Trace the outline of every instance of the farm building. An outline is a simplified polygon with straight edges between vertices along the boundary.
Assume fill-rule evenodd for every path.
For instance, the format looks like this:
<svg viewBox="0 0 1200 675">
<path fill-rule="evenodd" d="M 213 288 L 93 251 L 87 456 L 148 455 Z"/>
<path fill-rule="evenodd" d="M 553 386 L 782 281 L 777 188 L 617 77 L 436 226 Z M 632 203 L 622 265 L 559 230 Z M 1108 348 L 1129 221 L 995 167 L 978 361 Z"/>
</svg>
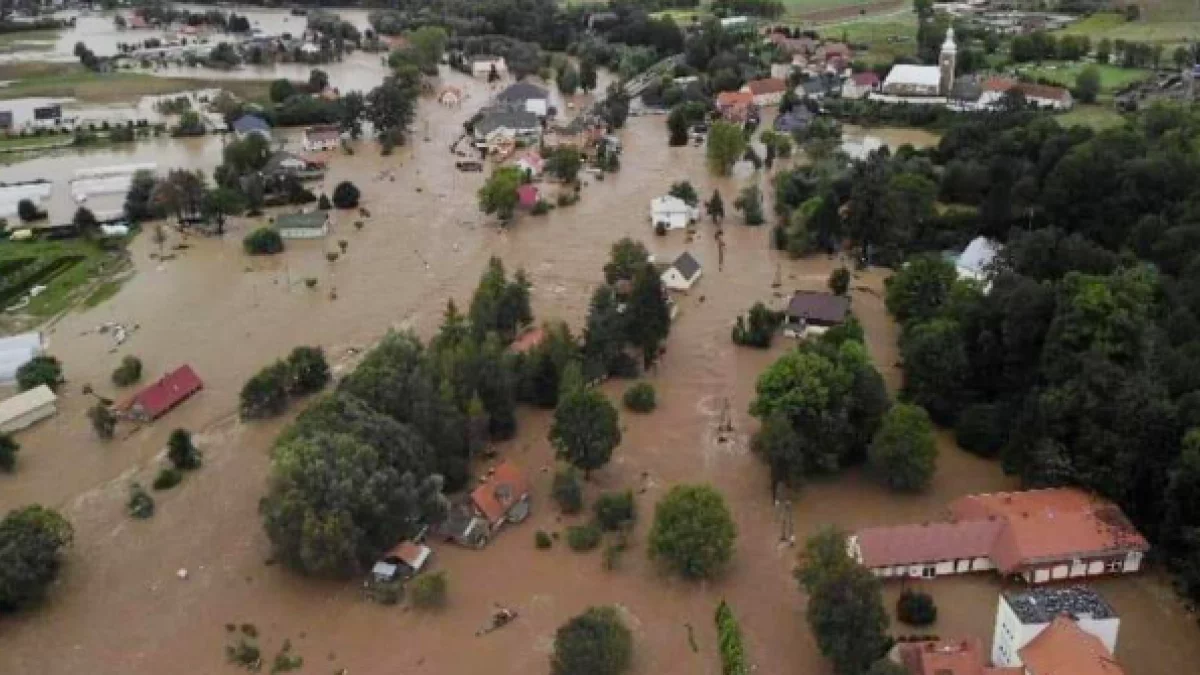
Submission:
<svg viewBox="0 0 1200 675">
<path fill-rule="evenodd" d="M 549 95 L 547 90 L 527 82 L 517 82 L 496 95 L 496 105 L 512 110 L 523 111 L 535 114 L 540 118 L 546 117 L 548 113 L 549 102 Z"/>
<path fill-rule="evenodd" d="M 12 396 L 0 403 L 0 433 L 9 434 L 25 428 L 56 413 L 57 396 L 47 385 L 41 385 L 32 389 Z"/>
<path fill-rule="evenodd" d="M 1041 108 L 1057 110 L 1069 110 L 1073 105 L 1073 98 L 1067 88 L 1018 81 L 1009 78 L 997 77 L 989 77 L 982 83 L 982 92 L 978 100 L 978 106 L 982 108 L 989 108 L 996 107 L 1000 104 L 1005 93 L 1012 91 L 1017 91 L 1024 95 L 1027 102 Z"/>
<path fill-rule="evenodd" d="M 742 87 L 741 92 L 751 94 L 754 104 L 760 107 L 778 105 L 787 89 L 787 83 L 783 79 L 775 78 L 765 78 L 767 79 L 752 80 Z"/>
<path fill-rule="evenodd" d="M 260 117 L 246 114 L 240 117 L 233 122 L 232 129 L 239 138 L 243 138 L 251 134 L 257 134 L 269 140 L 271 135 L 270 127 L 268 123 Z"/>
<path fill-rule="evenodd" d="M 669 289 L 679 291 L 687 291 L 698 281 L 702 273 L 701 265 L 690 253 L 684 252 L 678 256 L 674 262 L 662 274 L 661 279 L 664 286 Z"/>
<path fill-rule="evenodd" d="M 285 239 L 302 239 L 321 238 L 327 236 L 329 227 L 329 215 L 323 211 L 318 210 L 305 213 L 283 214 L 277 217 L 274 224 L 281 237 Z"/>
<path fill-rule="evenodd" d="M 168 373 L 160 379 L 136 394 L 125 406 L 128 416 L 138 421 L 154 421 L 203 388 L 203 382 L 189 365 L 184 365 Z"/>
<path fill-rule="evenodd" d="M 8 337 L 0 338 L 0 384 L 10 384 L 15 382 L 18 369 L 35 357 L 43 353 L 44 347 L 43 335 L 39 332 L 28 332 Z"/>
</svg>

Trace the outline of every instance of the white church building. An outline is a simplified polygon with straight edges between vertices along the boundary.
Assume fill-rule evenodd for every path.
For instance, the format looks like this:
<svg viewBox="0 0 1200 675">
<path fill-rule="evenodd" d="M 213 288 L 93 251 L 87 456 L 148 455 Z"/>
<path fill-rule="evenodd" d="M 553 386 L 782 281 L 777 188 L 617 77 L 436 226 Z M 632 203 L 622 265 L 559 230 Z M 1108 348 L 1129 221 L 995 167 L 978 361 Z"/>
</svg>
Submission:
<svg viewBox="0 0 1200 675">
<path fill-rule="evenodd" d="M 898 64 L 890 70 L 881 87 L 881 93 L 871 95 L 871 99 L 887 101 L 934 104 L 943 104 L 947 102 L 954 83 L 957 54 L 957 47 L 952 26 L 947 31 L 940 53 L 938 66 L 930 66 L 903 64 Z"/>
</svg>

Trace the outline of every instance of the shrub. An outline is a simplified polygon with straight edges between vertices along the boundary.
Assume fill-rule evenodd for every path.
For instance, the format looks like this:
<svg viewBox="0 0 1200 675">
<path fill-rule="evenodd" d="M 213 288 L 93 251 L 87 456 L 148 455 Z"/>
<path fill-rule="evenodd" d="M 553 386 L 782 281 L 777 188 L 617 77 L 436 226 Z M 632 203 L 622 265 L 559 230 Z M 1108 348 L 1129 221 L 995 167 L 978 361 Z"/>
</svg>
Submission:
<svg viewBox="0 0 1200 675">
<path fill-rule="evenodd" d="M 319 391 L 330 381 L 330 372 L 322 347 L 300 346 L 293 349 L 287 360 L 287 366 L 289 370 L 289 379 L 288 392 L 294 395 L 303 395 Z"/>
<path fill-rule="evenodd" d="M 332 209 L 332 204 L 329 199 L 326 195 L 322 193 L 318 199 L 318 209 L 326 211 Z"/>
<path fill-rule="evenodd" d="M 626 407 L 631 410 L 637 412 L 646 413 L 652 411 L 656 408 L 656 393 L 654 388 L 651 384 L 644 382 L 639 382 L 628 389 L 623 396 L 623 401 Z"/>
<path fill-rule="evenodd" d="M 583 525 L 571 526 L 567 528 L 567 539 L 568 545 L 573 551 L 580 552 L 585 552 L 593 550 L 600 542 L 602 535 L 601 529 L 595 524 L 589 523 Z"/>
<path fill-rule="evenodd" d="M 192 470 L 200 467 L 202 461 L 200 452 L 192 442 L 191 434 L 186 429 L 176 428 L 170 435 L 168 443 L 168 458 L 176 469 L 183 470 Z"/>
<path fill-rule="evenodd" d="M 39 210 L 34 202 L 29 199 L 23 199 L 18 202 L 18 216 L 24 222 L 32 222 L 46 217 L 46 212 Z"/>
<path fill-rule="evenodd" d="M 777 312 L 769 309 L 761 302 L 757 302 L 749 309 L 748 318 L 739 316 L 731 333 L 731 339 L 735 344 L 765 349 L 770 347 L 775 333 L 786 316 L 782 311 Z"/>
<path fill-rule="evenodd" d="M 535 534 L 535 547 L 538 549 L 543 550 L 551 548 L 553 540 L 549 534 L 542 530 L 538 530 Z"/>
<path fill-rule="evenodd" d="M 127 504 L 127 511 L 132 517 L 140 519 L 145 519 L 153 516 L 155 507 L 153 498 L 144 489 L 139 483 L 134 482 L 130 486 L 130 495 Z"/>
<path fill-rule="evenodd" d="M 722 675 L 747 675 L 750 671 L 747 661 L 739 624 L 726 602 L 722 600 L 717 609 L 715 619 L 718 630 L 718 637 L 722 666 Z"/>
<path fill-rule="evenodd" d="M 630 489 L 623 492 L 604 493 L 596 500 L 594 507 L 597 523 L 605 530 L 616 530 L 626 523 L 632 523 L 636 518 L 636 508 L 633 494 Z"/>
<path fill-rule="evenodd" d="M 719 574 L 732 557 L 737 530 L 722 495 L 709 485 L 676 485 L 656 505 L 654 522 L 649 537 L 648 554 L 688 579 L 710 578 Z"/>
<path fill-rule="evenodd" d="M 226 646 L 227 659 L 231 663 L 245 667 L 251 670 L 256 670 L 261 667 L 261 654 L 258 646 L 253 640 L 240 636 L 235 644 Z"/>
<path fill-rule="evenodd" d="M 248 255 L 265 255 L 281 253 L 284 249 L 284 243 L 282 237 L 275 230 L 265 227 L 261 227 L 246 235 L 243 241 L 243 248 Z"/>
<path fill-rule="evenodd" d="M 619 540 L 609 543 L 605 548 L 603 552 L 603 560 L 604 568 L 609 571 L 614 571 L 619 567 L 621 555 L 626 551 L 627 545 L 623 538 Z"/>
<path fill-rule="evenodd" d="M 552 487 L 552 494 L 562 513 L 570 515 L 579 513 L 583 508 L 583 494 L 577 470 L 571 467 L 559 471 L 555 474 Z"/>
<path fill-rule="evenodd" d="M 828 282 L 828 286 L 833 294 L 841 296 L 847 293 L 851 279 L 851 273 L 846 267 L 842 266 L 837 268 L 831 272 Z"/>
<path fill-rule="evenodd" d="M 550 203 L 544 200 L 538 200 L 531 210 L 531 214 L 536 216 L 548 214 L 552 207 Z"/>
<path fill-rule="evenodd" d="M 965 450 L 986 457 L 994 457 L 1004 444 L 1008 434 L 998 407 L 990 404 L 977 404 L 966 408 L 960 413 L 955 429 L 957 443 Z"/>
<path fill-rule="evenodd" d="M 441 608 L 445 605 L 448 585 L 444 570 L 434 573 L 429 573 L 418 577 L 411 582 L 410 596 L 415 607 L 427 609 Z"/>
<path fill-rule="evenodd" d="M 389 582 L 382 582 L 374 584 L 370 589 L 372 597 L 378 602 L 384 605 L 395 605 L 402 599 L 404 586 L 402 580 L 396 580 Z"/>
<path fill-rule="evenodd" d="M 930 594 L 909 589 L 904 589 L 897 600 L 896 611 L 897 618 L 904 623 L 916 626 L 926 626 L 935 622 L 937 617 L 937 608 Z"/>
<path fill-rule="evenodd" d="M 159 471 L 152 484 L 152 488 L 157 491 L 172 489 L 182 481 L 182 474 L 178 469 L 171 467 L 164 467 Z"/>
<path fill-rule="evenodd" d="M 0 614 L 24 608 L 37 603 L 54 581 L 62 564 L 63 550 L 71 545 L 73 538 L 73 528 L 58 512 L 38 505 L 31 505 L 8 512 L 0 522 Z"/>
<path fill-rule="evenodd" d="M 0 471 L 10 473 L 14 470 L 16 461 L 16 455 L 21 446 L 7 433 L 2 433 L 0 436 Z"/>
<path fill-rule="evenodd" d="M 360 190 L 351 182 L 347 181 L 343 181 L 335 187 L 332 200 L 334 205 L 340 209 L 346 209 L 358 207 L 360 199 Z"/>
<path fill-rule="evenodd" d="M 571 619 L 556 631 L 551 662 L 551 675 L 619 675 L 627 671 L 631 665 L 633 642 L 632 634 L 621 619 L 617 611 L 611 607 L 591 607 L 582 614 Z"/>
<path fill-rule="evenodd" d="M 290 368 L 281 360 L 264 368 L 245 383 L 240 396 L 240 414 L 245 419 L 260 419 L 276 416 L 283 413 L 287 405 L 287 391 L 291 376 Z"/>
<path fill-rule="evenodd" d="M 117 418 L 103 402 L 98 402 L 88 410 L 88 416 L 95 432 L 101 439 L 108 440 L 114 437 L 117 422 Z"/>
<path fill-rule="evenodd" d="M 27 391 L 43 384 L 56 391 L 58 386 L 63 380 L 61 364 L 56 357 L 48 355 L 39 355 L 24 364 L 17 370 L 16 377 L 20 391 Z"/>
<path fill-rule="evenodd" d="M 128 355 L 122 359 L 121 363 L 113 372 L 111 377 L 113 384 L 119 387 L 123 387 L 128 386 L 136 382 L 141 378 L 143 370 L 143 364 L 136 356 Z"/>
</svg>

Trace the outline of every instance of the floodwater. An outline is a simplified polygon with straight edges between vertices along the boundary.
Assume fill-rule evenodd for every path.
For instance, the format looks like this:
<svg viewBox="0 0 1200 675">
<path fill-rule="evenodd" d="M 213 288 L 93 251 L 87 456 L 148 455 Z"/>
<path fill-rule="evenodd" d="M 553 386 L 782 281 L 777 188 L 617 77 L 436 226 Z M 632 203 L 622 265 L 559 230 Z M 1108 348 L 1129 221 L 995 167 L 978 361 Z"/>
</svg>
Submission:
<svg viewBox="0 0 1200 675">
<path fill-rule="evenodd" d="M 283 255 L 269 259 L 246 258 L 239 240 L 260 222 L 238 218 L 224 239 L 170 237 L 167 248 L 187 243 L 174 260 L 154 261 L 151 237 L 139 237 L 130 248 L 137 273 L 114 298 L 95 308 L 68 315 L 48 329 L 51 351 L 64 361 L 67 379 L 57 417 L 23 433 L 17 474 L 0 476 L 0 511 L 35 501 L 61 508 L 76 526 L 76 544 L 46 605 L 19 617 L 0 619 L 0 673 L 171 674 L 233 672 L 224 662 L 227 623 L 255 623 L 268 660 L 286 638 L 306 660 L 305 672 L 396 673 L 545 673 L 555 628 L 591 604 L 618 604 L 635 632 L 635 673 L 720 673 L 713 608 L 727 598 L 741 620 L 750 659 L 760 673 L 827 673 L 804 620 L 804 599 L 791 575 L 798 550 L 781 544 L 765 468 L 747 453 L 754 422 L 746 412 L 757 375 L 788 347 L 785 339 L 768 351 L 738 348 L 728 338 L 733 319 L 757 300 L 782 304 L 771 284 L 779 268 L 784 290 L 823 288 L 836 260 L 820 257 L 791 261 L 768 249 L 769 227 L 745 228 L 731 208 L 726 224 L 727 256 L 719 270 L 712 224 L 703 223 L 690 244 L 680 231 L 656 238 L 646 218 L 649 200 L 686 178 L 705 196 L 718 187 L 729 205 L 746 180 L 709 177 L 700 147 L 668 148 L 663 117 L 632 118 L 621 134 L 626 150 L 620 172 L 600 182 L 588 177 L 581 202 L 539 218 L 524 214 L 505 232 L 476 210 L 475 194 L 484 176 L 456 172 L 447 149 L 487 91 L 483 84 L 449 73 L 445 82 L 467 88 L 473 101 L 456 110 L 422 102 L 412 144 L 385 158 L 366 142 L 353 157 L 335 155 L 324 189 L 345 178 L 357 182 L 373 215 L 356 231 L 357 214 L 338 212 L 328 240 L 291 242 Z M 533 515 L 478 552 L 435 543 L 434 567 L 449 575 L 449 607 L 432 615 L 362 601 L 357 583 L 309 581 L 266 563 L 269 553 L 256 508 L 265 488 L 270 443 L 284 422 L 242 424 L 235 415 L 238 390 L 250 374 L 300 343 L 324 346 L 339 373 L 388 329 L 413 329 L 427 339 L 436 329 L 447 298 L 465 305 L 490 255 L 528 271 L 538 320 L 564 319 L 579 328 L 611 243 L 624 235 L 639 238 L 663 260 L 689 249 L 705 267 L 702 280 L 684 297 L 661 365 L 647 378 L 658 388 L 660 407 L 648 416 L 622 412 L 623 443 L 587 488 L 589 500 L 602 490 L 633 488 L 641 518 L 619 570 L 605 571 L 599 551 L 577 555 L 558 542 L 550 552 L 533 548 L 535 530 L 561 531 L 576 518 L 559 518 L 548 494 L 554 453 L 546 439 L 550 413 L 522 409 L 518 437 L 498 448 L 533 477 Z M 896 497 L 857 472 L 806 487 L 793 497 L 797 537 L 830 523 L 845 527 L 935 518 L 947 501 L 961 494 L 1014 487 L 995 464 L 964 454 L 943 436 L 938 474 L 928 494 Z M 735 564 L 720 581 L 693 585 L 660 574 L 647 562 L 645 540 L 654 504 L 674 483 L 708 481 L 725 493 L 739 528 Z M 1160 579 L 1147 575 L 1103 583 L 1102 590 L 1125 617 L 1117 657 L 1138 675 L 1175 675 L 1200 660 L 1196 629 Z M 108 375 L 126 353 L 144 360 L 148 380 L 183 362 L 195 367 L 206 389 L 158 422 L 139 429 L 123 426 L 112 443 L 95 441 L 87 420 L 83 384 L 116 398 Z M 149 482 L 160 463 L 167 436 L 175 426 L 195 430 L 206 464 L 171 492 L 157 494 L 157 514 L 148 521 L 131 521 L 123 511 L 129 481 Z M 929 583 L 941 609 L 939 634 L 990 637 L 999 581 L 982 576 Z M 896 328 L 881 304 L 883 272 L 869 271 L 854 279 L 853 309 L 866 328 L 870 351 L 893 392 L 898 384 Z M 164 150 L 160 163 L 209 168 L 210 140 L 193 150 Z M 488 636 L 474 637 L 498 602 L 519 610 L 517 622 Z M 138 327 L 120 348 L 95 328 L 110 321 Z M 725 399 L 731 404 L 736 434 L 722 443 L 715 434 Z M 332 264 L 323 255 L 343 239 L 347 254 Z M 42 172 L 64 171 L 72 160 L 59 158 L 39 167 Z M 611 382 L 603 390 L 617 401 L 628 382 Z"/>
</svg>

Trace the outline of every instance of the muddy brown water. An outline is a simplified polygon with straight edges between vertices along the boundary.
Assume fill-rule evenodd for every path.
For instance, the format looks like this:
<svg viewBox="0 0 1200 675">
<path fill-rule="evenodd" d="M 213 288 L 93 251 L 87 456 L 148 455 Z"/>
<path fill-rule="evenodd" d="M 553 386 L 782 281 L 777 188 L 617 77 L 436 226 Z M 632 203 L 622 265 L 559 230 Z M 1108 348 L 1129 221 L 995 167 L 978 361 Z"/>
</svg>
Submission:
<svg viewBox="0 0 1200 675">
<path fill-rule="evenodd" d="M 746 413 L 757 375 L 788 347 L 785 339 L 766 351 L 737 348 L 728 339 L 733 318 L 757 300 L 783 304 L 770 285 L 779 266 L 784 290 L 821 289 L 838 261 L 822 257 L 791 261 L 768 249 L 769 227 L 745 228 L 731 208 L 726 222 L 727 258 L 719 271 L 712 225 L 704 222 L 690 244 L 680 232 L 655 238 L 646 217 L 649 200 L 678 180 L 690 179 L 705 197 L 718 187 L 729 205 L 744 180 L 708 176 L 702 148 L 667 148 L 663 117 L 633 118 L 624 132 L 623 169 L 602 182 L 588 176 L 580 203 L 539 218 L 524 214 L 505 232 L 477 211 L 474 195 L 484 176 L 456 172 L 447 149 L 474 106 L 450 110 L 425 101 L 412 145 L 384 158 L 365 143 L 354 157 L 335 156 L 325 187 L 347 178 L 359 184 L 372 215 L 361 232 L 352 227 L 357 214 L 335 212 L 333 231 L 327 240 L 290 242 L 286 254 L 270 259 L 247 259 L 240 249 L 241 236 L 261 222 L 238 219 L 223 240 L 171 235 L 168 247 L 187 243 L 174 260 L 157 262 L 150 237 L 139 237 L 130 247 L 137 273 L 118 295 L 96 308 L 68 315 L 47 329 L 53 353 L 63 359 L 68 378 L 57 417 L 21 434 L 18 473 L 0 476 L 0 511 L 35 501 L 62 508 L 76 527 L 76 545 L 45 607 L 0 621 L 0 673 L 237 673 L 224 658 L 227 623 L 255 623 L 268 660 L 285 638 L 306 658 L 305 672 L 396 673 L 545 673 L 555 628 L 591 604 L 619 604 L 636 634 L 635 673 L 720 673 L 713 610 L 725 597 L 741 620 L 749 654 L 759 673 L 827 673 L 804 620 L 804 601 L 791 575 L 798 550 L 782 544 L 765 470 L 746 449 L 755 423 Z M 449 606 L 435 615 L 376 605 L 359 598 L 359 583 L 309 581 L 272 566 L 256 508 L 265 488 L 270 443 L 285 421 L 242 425 L 235 416 L 237 394 L 246 377 L 300 343 L 322 345 L 342 373 L 353 356 L 392 327 L 432 335 L 448 297 L 465 305 L 490 255 L 528 271 L 538 320 L 562 318 L 579 327 L 611 243 L 624 235 L 640 238 L 662 259 L 689 249 L 704 266 L 703 278 L 681 302 L 663 363 L 648 378 L 659 390 L 660 408 L 647 416 L 622 411 L 623 443 L 587 487 L 589 500 L 602 490 L 634 488 L 641 516 L 631 546 L 615 572 L 603 569 L 600 551 L 575 555 L 560 541 L 548 552 L 533 548 L 535 530 L 559 531 L 579 519 L 559 518 L 548 494 L 553 453 L 546 439 L 550 412 L 522 409 L 519 436 L 498 450 L 530 471 L 534 486 L 532 518 L 505 530 L 482 552 L 435 543 L 434 567 L 449 574 Z M 928 494 L 898 498 L 857 472 L 804 487 L 793 499 L 798 538 L 829 522 L 844 527 L 932 519 L 956 495 L 1014 487 L 995 464 L 962 453 L 943 435 L 937 476 Z M 735 564 L 720 581 L 693 585 L 658 573 L 646 559 L 645 537 L 655 502 L 671 484 L 709 481 L 725 494 L 739 527 Z M 1185 672 L 1200 659 L 1196 629 L 1162 581 L 1150 574 L 1099 584 L 1125 619 L 1117 653 L 1132 674 L 1162 675 Z M 205 390 L 153 425 L 121 428 L 116 442 L 96 442 L 86 418 L 84 382 L 117 399 L 108 376 L 125 353 L 142 358 L 148 379 L 189 362 L 205 381 Z M 123 511 L 129 481 L 152 479 L 171 428 L 196 429 L 206 465 L 170 492 L 157 494 L 157 514 L 149 521 L 131 521 Z M 941 610 L 937 633 L 990 638 L 999 582 L 990 576 L 929 582 Z M 866 328 L 870 352 L 893 391 L 898 384 L 896 328 L 881 304 L 883 272 L 869 271 L 854 279 L 853 309 Z M 486 623 L 495 602 L 518 609 L 517 622 L 482 638 L 473 634 Z M 139 327 L 120 348 L 95 328 L 110 320 Z M 714 433 L 726 398 L 731 402 L 736 433 L 724 443 Z M 207 140 L 182 162 L 202 169 L 210 151 Z M 346 239 L 347 254 L 331 265 L 323 255 Z M 479 101 L 484 86 L 450 74 Z M 615 401 L 630 383 L 613 381 L 603 388 Z M 698 650 L 688 644 L 690 624 Z"/>
</svg>

